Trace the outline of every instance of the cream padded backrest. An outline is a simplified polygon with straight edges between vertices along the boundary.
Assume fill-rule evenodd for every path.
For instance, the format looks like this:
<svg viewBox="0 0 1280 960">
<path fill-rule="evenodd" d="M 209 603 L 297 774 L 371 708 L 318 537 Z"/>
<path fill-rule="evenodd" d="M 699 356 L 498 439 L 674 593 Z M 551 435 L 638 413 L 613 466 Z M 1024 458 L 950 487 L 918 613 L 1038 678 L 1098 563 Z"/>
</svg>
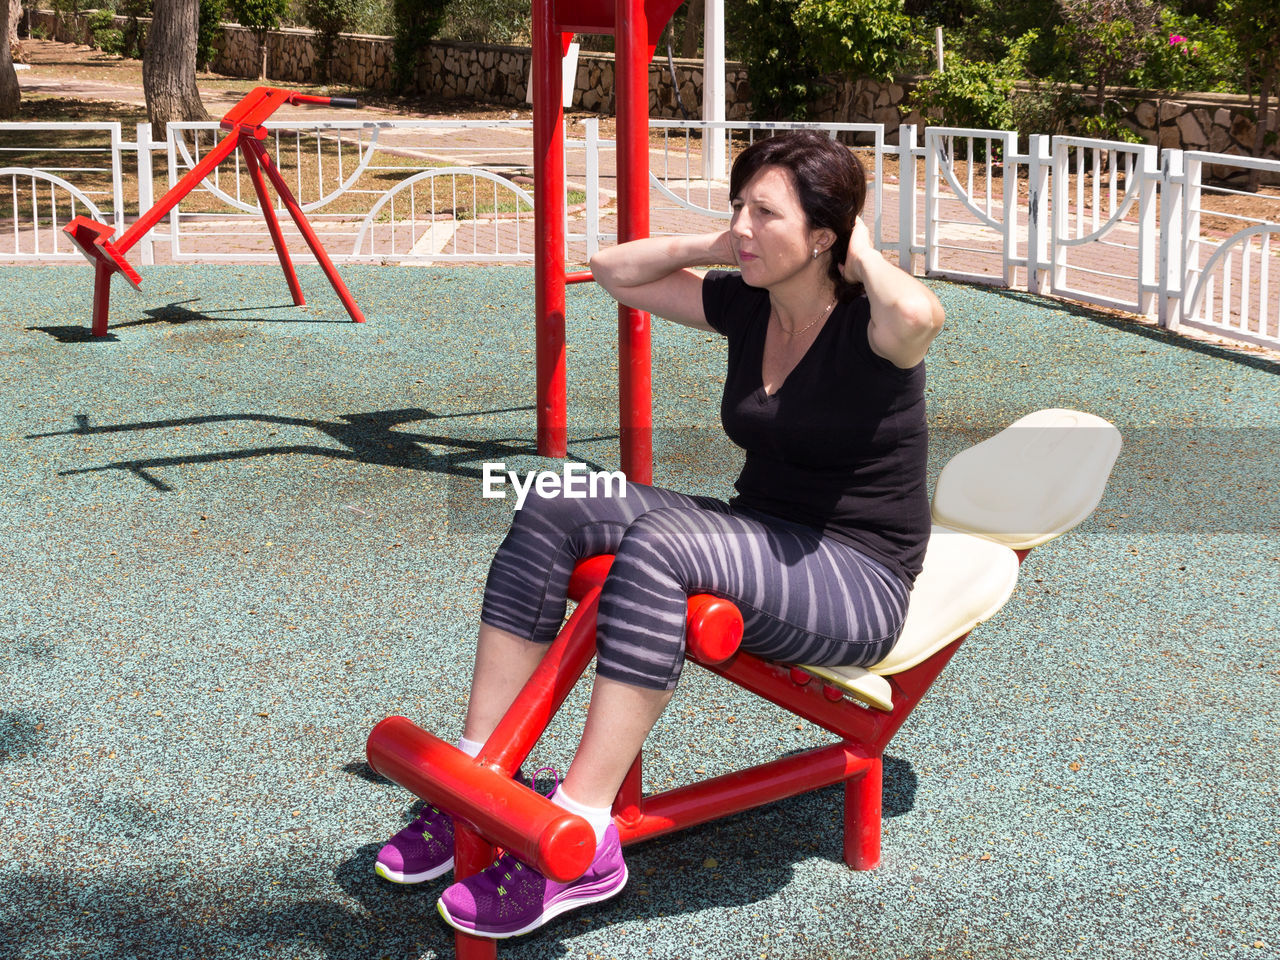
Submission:
<svg viewBox="0 0 1280 960">
<path fill-rule="evenodd" d="M 1121 446 L 1120 434 L 1113 425 L 1094 415 L 1066 409 L 1044 409 L 1023 417 L 996 435 L 954 456 L 939 474 L 933 502 L 933 520 L 939 525 L 980 535 L 1017 549 L 1028 549 L 1056 537 L 1085 519 L 1098 504 Z"/>
</svg>

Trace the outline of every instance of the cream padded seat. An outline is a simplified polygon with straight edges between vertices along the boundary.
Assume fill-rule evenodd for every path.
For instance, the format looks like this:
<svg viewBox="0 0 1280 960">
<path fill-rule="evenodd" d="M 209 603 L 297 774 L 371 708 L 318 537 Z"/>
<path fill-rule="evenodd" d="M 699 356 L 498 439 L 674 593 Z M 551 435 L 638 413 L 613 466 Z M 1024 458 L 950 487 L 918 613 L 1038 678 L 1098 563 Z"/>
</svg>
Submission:
<svg viewBox="0 0 1280 960">
<path fill-rule="evenodd" d="M 1119 432 L 1106 420 L 1076 411 L 1053 409 L 1027 415 L 991 438 L 954 456 L 939 475 L 933 505 L 934 523 L 921 574 L 916 579 L 902 636 L 885 659 L 871 667 L 804 667 L 806 671 L 831 682 L 865 703 L 883 710 L 892 710 L 892 689 L 886 677 L 919 664 L 996 613 L 1015 589 L 1019 562 L 1015 549 L 1029 549 L 1065 532 L 1087 517 L 1098 503 L 1121 445 Z"/>
</svg>

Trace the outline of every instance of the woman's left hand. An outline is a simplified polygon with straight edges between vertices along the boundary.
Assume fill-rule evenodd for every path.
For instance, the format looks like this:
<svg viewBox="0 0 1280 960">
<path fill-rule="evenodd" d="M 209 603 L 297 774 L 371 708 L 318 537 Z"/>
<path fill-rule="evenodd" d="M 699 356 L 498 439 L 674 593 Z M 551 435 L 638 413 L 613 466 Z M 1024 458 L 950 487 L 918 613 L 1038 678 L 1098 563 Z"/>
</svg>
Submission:
<svg viewBox="0 0 1280 960">
<path fill-rule="evenodd" d="M 875 249 L 868 229 L 859 216 L 855 221 L 842 274 L 849 283 L 861 283 L 870 303 L 869 343 L 873 351 L 900 368 L 909 369 L 923 360 L 930 344 L 944 323 L 944 312 L 935 295 L 919 281 L 888 261 Z"/>
<path fill-rule="evenodd" d="M 842 273 L 846 281 L 850 283 L 863 283 L 862 257 L 868 254 L 879 256 L 873 245 L 869 230 L 860 216 L 855 219 L 842 269 Z"/>
</svg>

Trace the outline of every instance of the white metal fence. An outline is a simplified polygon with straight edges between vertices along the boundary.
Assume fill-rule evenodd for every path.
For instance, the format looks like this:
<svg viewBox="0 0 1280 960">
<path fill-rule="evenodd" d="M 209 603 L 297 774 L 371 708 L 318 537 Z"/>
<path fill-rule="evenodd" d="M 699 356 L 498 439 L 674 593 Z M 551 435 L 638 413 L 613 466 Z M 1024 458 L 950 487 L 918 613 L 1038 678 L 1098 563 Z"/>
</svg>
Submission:
<svg viewBox="0 0 1280 960">
<path fill-rule="evenodd" d="M 79 254 L 61 231 L 61 225 L 82 214 L 113 225 L 118 232 L 124 226 L 123 175 L 126 157 L 120 123 L 37 123 L 0 122 L 0 189 L 9 193 L 0 203 L 0 258 L 44 260 Z"/>
<path fill-rule="evenodd" d="M 914 273 L 1015 287 L 1158 317 L 1166 327 L 1189 326 L 1274 347 L 1280 335 L 1280 189 L 1250 194 L 1239 185 L 1251 169 L 1280 175 L 1280 162 L 1068 137 L 1030 137 L 1023 153 L 1013 132 L 932 127 L 919 144 L 916 127 L 901 127 L 899 145 L 886 144 L 882 125 L 865 124 L 712 123 L 651 120 L 651 230 L 658 234 L 713 230 L 728 220 L 728 184 L 702 148 L 713 138 L 727 140 L 731 157 L 755 139 L 786 129 L 816 129 L 854 145 L 869 172 L 866 218 L 877 245 Z M 529 121 L 270 122 L 268 148 L 334 260 L 401 264 L 529 262 L 533 257 L 532 132 Z M 124 141 L 119 123 L 3 124 L 0 131 L 0 208 L 0 261 L 48 262 L 79 257 L 58 228 L 81 212 L 121 230 L 197 162 L 221 135 L 217 124 L 171 124 L 165 141 L 153 142 L 149 124 L 139 124 L 134 141 Z M 225 164 L 138 245 L 139 261 L 275 260 L 252 188 L 237 159 Z M 580 263 L 616 235 L 615 149 L 592 118 L 571 131 L 566 143 L 567 255 Z M 167 184 L 157 184 L 151 157 L 162 150 Z M 285 216 L 286 239 L 297 239 Z"/>
</svg>

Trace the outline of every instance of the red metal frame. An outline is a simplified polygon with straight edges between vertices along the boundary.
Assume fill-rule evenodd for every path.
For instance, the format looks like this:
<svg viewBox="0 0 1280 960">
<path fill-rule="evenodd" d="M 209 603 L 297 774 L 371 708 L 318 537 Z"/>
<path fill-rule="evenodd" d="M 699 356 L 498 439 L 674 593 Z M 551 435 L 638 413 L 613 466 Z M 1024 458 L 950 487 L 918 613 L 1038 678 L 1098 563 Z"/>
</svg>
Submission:
<svg viewBox="0 0 1280 960">
<path fill-rule="evenodd" d="M 892 690 L 892 710 L 883 712 L 846 699 L 842 691 L 796 667 L 768 662 L 737 649 L 744 623 L 734 604 L 710 595 L 695 595 L 688 603 L 687 656 L 709 670 L 838 736 L 837 742 L 690 785 L 642 796 L 639 759 L 615 799 L 613 814 L 624 846 L 838 783 L 845 783 L 843 858 L 855 870 L 873 869 L 881 860 L 882 752 L 968 635 L 962 636 L 916 666 L 887 678 Z M 562 881 L 581 874 L 595 850 L 592 839 L 582 840 L 582 826 L 512 778 L 593 657 L 599 593 L 613 558 L 601 555 L 583 561 L 576 568 L 567 593 L 579 603 L 549 651 L 475 760 L 399 716 L 386 719 L 373 729 L 366 745 L 372 769 L 457 816 L 455 877 L 464 878 L 489 865 L 499 845 Z M 496 941 L 458 933 L 455 940 L 458 960 L 489 960 L 496 957 Z"/>
<path fill-rule="evenodd" d="M 533 0 L 533 54 L 535 237 L 535 301 L 537 396 L 537 448 L 542 456 L 565 457 L 567 450 L 565 331 L 565 284 L 589 281 L 590 273 L 565 274 L 564 192 L 565 188 L 562 58 L 574 33 L 611 34 L 615 36 L 615 69 L 619 242 L 646 237 L 649 231 L 648 178 L 648 66 L 665 25 L 683 0 L 614 0 L 613 5 L 595 0 Z M 619 306 L 619 397 L 621 433 L 621 467 L 630 481 L 652 483 L 650 340 L 648 313 Z"/>
<path fill-rule="evenodd" d="M 239 148 L 287 281 L 294 305 L 300 306 L 306 303 L 263 179 L 264 174 L 276 191 L 354 322 L 364 322 L 364 317 L 285 182 L 261 143 L 269 135 L 263 124 L 283 104 L 315 104 L 357 108 L 355 100 L 307 95 L 276 88 L 256 87 L 224 116 L 219 124 L 228 133 L 148 211 L 114 241 L 110 239 L 114 229 L 82 215 L 62 227 L 76 247 L 96 267 L 91 330 L 93 336 L 106 336 L 108 329 L 111 275 L 119 271 L 137 289 L 142 279 L 125 258 L 127 252 L 227 158 Z"/>
</svg>

